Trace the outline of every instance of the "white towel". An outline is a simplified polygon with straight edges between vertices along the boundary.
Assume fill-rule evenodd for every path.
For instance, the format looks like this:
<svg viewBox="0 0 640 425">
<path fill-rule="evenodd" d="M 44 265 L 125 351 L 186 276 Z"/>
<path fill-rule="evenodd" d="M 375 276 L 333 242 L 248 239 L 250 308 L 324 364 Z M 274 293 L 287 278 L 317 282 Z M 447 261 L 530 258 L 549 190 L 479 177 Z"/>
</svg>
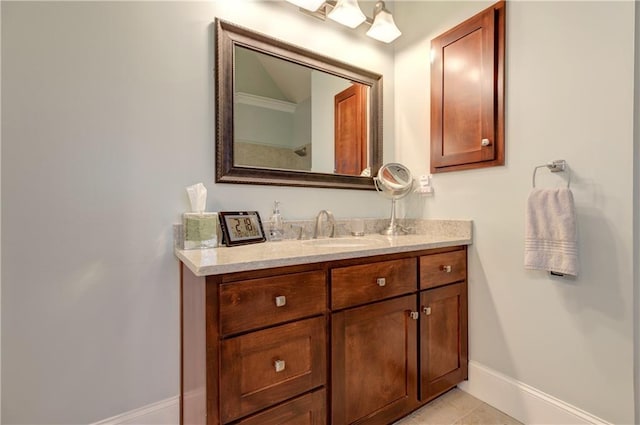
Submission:
<svg viewBox="0 0 640 425">
<path fill-rule="evenodd" d="M 577 276 L 578 270 L 578 255 L 576 221 L 574 201 L 572 193 L 569 188 L 555 188 L 551 189 L 533 189 L 527 201 L 525 239 L 525 268 L 549 271 L 555 273 Z"/>
</svg>

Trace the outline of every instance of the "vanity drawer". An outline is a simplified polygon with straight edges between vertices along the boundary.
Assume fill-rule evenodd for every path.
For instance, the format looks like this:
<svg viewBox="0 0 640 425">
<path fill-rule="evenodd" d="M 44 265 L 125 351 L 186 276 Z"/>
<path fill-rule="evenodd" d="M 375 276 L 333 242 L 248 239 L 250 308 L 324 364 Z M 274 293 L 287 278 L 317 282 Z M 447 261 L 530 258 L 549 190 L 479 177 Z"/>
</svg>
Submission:
<svg viewBox="0 0 640 425">
<path fill-rule="evenodd" d="M 326 329 L 324 316 L 296 322 L 223 340 L 221 344 L 221 362 L 220 366 L 221 380 L 220 406 L 222 423 L 229 422 L 323 385 L 326 380 Z"/>
<path fill-rule="evenodd" d="M 220 325 L 222 334 L 227 335 L 245 331 L 323 313 L 326 308 L 326 280 L 324 271 L 313 271 L 221 284 L 220 289 Z"/>
<path fill-rule="evenodd" d="M 417 290 L 417 264 L 414 258 L 394 260 L 337 268 L 331 270 L 331 307 L 335 310 L 362 304 L 412 292 Z"/>
<path fill-rule="evenodd" d="M 237 425 L 326 425 L 326 397 L 325 390 L 323 389 L 305 395 L 250 417 L 237 423 Z"/>
<path fill-rule="evenodd" d="M 461 251 L 450 252 L 425 256 L 420 257 L 420 288 L 423 289 L 433 287 L 464 280 L 467 274 L 466 263 L 466 250 L 459 250 Z"/>
</svg>

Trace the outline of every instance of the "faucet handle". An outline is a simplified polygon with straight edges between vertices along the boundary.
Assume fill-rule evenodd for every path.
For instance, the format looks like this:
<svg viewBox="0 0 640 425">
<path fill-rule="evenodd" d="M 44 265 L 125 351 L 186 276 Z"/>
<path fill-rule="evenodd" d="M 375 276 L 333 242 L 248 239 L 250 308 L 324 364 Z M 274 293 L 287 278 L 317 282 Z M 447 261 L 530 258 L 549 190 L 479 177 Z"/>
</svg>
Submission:
<svg viewBox="0 0 640 425">
<path fill-rule="evenodd" d="M 330 238 L 334 238 L 336 233 L 336 222 L 333 213 L 330 211 L 326 210 L 327 215 L 329 223 L 331 224 L 331 229 Z"/>
<path fill-rule="evenodd" d="M 297 230 L 297 235 L 296 239 L 298 240 L 302 240 L 303 239 L 304 231 L 304 227 L 301 225 L 290 224 L 292 230 L 293 229 Z"/>
</svg>

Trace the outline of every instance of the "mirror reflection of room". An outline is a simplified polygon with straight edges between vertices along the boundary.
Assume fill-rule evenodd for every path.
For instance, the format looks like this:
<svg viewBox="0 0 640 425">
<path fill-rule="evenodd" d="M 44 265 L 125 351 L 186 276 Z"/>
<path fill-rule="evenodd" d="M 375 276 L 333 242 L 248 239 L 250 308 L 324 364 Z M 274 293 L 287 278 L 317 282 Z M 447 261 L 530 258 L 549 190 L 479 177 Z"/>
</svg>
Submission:
<svg viewBox="0 0 640 425">
<path fill-rule="evenodd" d="M 239 46 L 235 46 L 234 103 L 234 166 L 354 175 L 362 175 L 368 168 L 368 86 L 340 77 Z"/>
</svg>

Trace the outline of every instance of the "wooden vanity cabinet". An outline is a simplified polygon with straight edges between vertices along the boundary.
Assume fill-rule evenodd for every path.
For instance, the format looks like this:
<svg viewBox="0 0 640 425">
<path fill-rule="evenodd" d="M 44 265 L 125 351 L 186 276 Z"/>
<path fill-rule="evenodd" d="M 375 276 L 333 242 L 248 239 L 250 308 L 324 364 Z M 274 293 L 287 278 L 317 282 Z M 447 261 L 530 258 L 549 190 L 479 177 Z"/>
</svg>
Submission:
<svg viewBox="0 0 640 425">
<path fill-rule="evenodd" d="M 350 424 L 386 425 L 406 415 L 467 377 L 467 319 L 466 246 L 453 247 L 214 276 L 196 277 L 183 264 L 182 278 L 181 424 L 232 425 L 343 425 Z"/>
</svg>

